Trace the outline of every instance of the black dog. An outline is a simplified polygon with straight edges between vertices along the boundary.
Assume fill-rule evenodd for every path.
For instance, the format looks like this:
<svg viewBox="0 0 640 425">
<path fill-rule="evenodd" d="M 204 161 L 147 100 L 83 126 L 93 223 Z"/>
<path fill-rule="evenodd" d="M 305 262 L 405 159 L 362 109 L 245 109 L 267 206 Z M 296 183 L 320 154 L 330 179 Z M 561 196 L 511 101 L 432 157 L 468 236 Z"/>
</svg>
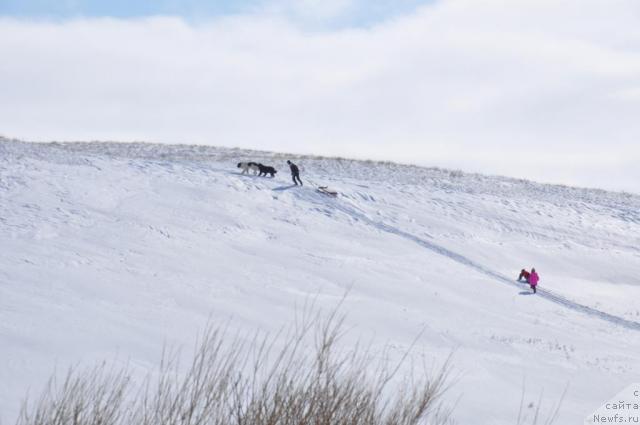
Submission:
<svg viewBox="0 0 640 425">
<path fill-rule="evenodd" d="M 259 176 L 265 176 L 269 173 L 271 177 L 275 177 L 275 175 L 277 172 L 274 167 L 270 166 L 266 166 L 260 163 L 257 164 L 259 171 L 260 171 Z"/>
</svg>

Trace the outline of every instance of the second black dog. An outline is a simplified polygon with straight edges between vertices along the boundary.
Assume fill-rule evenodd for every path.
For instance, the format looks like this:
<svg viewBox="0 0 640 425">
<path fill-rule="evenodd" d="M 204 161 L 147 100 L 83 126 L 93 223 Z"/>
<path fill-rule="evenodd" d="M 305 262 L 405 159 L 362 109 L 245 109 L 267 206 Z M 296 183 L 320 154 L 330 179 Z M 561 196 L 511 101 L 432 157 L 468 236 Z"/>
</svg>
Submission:
<svg viewBox="0 0 640 425">
<path fill-rule="evenodd" d="M 275 175 L 277 172 L 274 167 L 270 166 L 266 166 L 260 163 L 257 164 L 257 165 L 259 169 L 259 176 L 265 176 L 269 173 L 271 177 L 275 177 Z"/>
</svg>

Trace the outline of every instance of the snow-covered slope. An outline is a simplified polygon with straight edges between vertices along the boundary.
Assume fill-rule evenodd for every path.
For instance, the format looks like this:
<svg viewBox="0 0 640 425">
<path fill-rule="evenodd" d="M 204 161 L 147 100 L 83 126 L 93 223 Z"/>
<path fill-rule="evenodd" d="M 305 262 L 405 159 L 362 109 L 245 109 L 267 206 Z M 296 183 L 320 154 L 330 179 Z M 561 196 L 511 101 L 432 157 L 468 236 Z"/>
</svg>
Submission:
<svg viewBox="0 0 640 425">
<path fill-rule="evenodd" d="M 1 139 L 0 150 L 0 416 L 10 424 L 27 389 L 36 394 L 54 368 L 116 358 L 144 369 L 157 363 L 163 343 L 189 345 L 208 320 L 226 320 L 243 329 L 277 329 L 293 317 L 295 308 L 313 296 L 322 307 L 333 308 L 348 290 L 344 308 L 355 335 L 376 336 L 376 348 L 389 343 L 399 356 L 423 329 L 414 352 L 429 362 L 442 362 L 452 352 L 457 382 L 448 396 L 457 406 L 454 417 L 464 424 L 514 424 L 524 380 L 528 400 L 536 403 L 542 388 L 548 406 L 570 385 L 558 423 L 576 423 L 628 384 L 640 381 L 640 196 L 541 184 L 520 180 L 385 163 L 291 156 L 303 169 L 304 187 L 290 187 L 284 155 L 208 147 L 94 143 L 80 144 L 31 144 Z M 280 169 L 275 179 L 240 175 L 236 162 L 256 160 Z M 520 268 L 533 266 L 541 275 L 540 293 L 534 296 L 515 280 Z M 336 199 L 317 193 L 312 185 L 326 184 L 341 192 Z"/>
</svg>

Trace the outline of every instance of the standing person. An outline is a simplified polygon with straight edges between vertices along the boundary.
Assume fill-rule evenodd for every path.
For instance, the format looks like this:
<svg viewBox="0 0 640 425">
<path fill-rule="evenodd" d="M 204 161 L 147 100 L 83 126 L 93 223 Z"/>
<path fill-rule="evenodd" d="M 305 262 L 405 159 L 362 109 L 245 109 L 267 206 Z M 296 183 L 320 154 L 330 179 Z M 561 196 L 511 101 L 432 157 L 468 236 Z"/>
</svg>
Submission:
<svg viewBox="0 0 640 425">
<path fill-rule="evenodd" d="M 532 290 L 533 290 L 534 295 L 536 292 L 536 288 L 539 280 L 539 276 L 535 270 L 535 268 L 532 268 L 528 281 Z"/>
<path fill-rule="evenodd" d="M 291 171 L 292 178 L 295 185 L 298 185 L 298 181 L 301 186 L 304 185 L 300 179 L 299 173 L 299 169 L 297 165 L 293 163 L 289 160 L 287 160 L 287 164 L 289 164 Z"/>
</svg>

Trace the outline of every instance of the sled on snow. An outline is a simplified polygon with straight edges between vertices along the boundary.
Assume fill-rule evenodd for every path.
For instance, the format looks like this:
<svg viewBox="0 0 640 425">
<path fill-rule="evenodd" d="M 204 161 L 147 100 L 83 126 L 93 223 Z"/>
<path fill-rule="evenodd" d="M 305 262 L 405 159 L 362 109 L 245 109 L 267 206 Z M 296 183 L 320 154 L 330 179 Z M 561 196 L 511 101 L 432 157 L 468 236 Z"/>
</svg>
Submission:
<svg viewBox="0 0 640 425">
<path fill-rule="evenodd" d="M 336 190 L 328 188 L 327 186 L 319 186 L 317 189 L 317 191 L 328 196 L 337 197 L 338 193 Z"/>
</svg>

